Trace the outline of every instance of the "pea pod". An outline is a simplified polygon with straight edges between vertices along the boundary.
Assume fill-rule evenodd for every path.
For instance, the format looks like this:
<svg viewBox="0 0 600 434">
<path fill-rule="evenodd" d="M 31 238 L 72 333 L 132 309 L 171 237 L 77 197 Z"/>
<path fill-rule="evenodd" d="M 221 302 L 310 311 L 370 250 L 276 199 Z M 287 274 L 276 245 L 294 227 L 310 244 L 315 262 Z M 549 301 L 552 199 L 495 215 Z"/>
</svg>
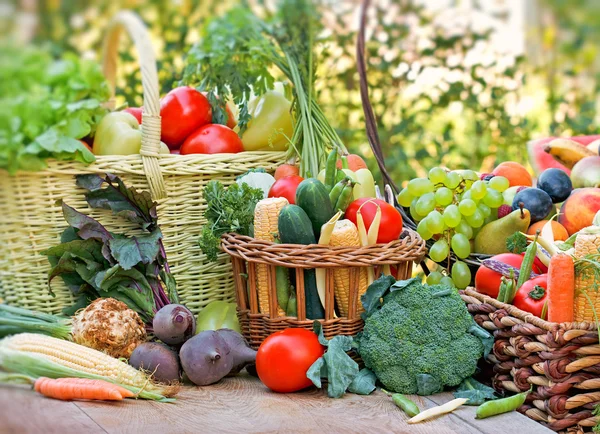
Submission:
<svg viewBox="0 0 600 434">
<path fill-rule="evenodd" d="M 537 251 L 537 243 L 539 232 L 538 230 L 535 236 L 534 240 L 527 248 L 521 265 L 519 277 L 513 291 L 507 299 L 506 303 L 512 303 L 517 290 L 528 280 L 531 273 L 534 261 L 536 257 Z"/>
<path fill-rule="evenodd" d="M 355 183 L 350 181 L 347 182 L 338 198 L 334 207 L 334 211 L 340 211 L 344 212 L 353 200 L 353 190 Z"/>
<path fill-rule="evenodd" d="M 334 186 L 336 182 L 337 166 L 336 168 L 337 158 L 337 150 L 333 149 L 329 154 L 326 163 L 325 181 L 324 184 L 329 192 Z"/>
<path fill-rule="evenodd" d="M 504 303 L 510 303 L 510 301 L 506 301 L 512 296 L 513 299 L 516 292 L 514 289 L 515 285 L 515 280 L 514 271 L 511 269 L 509 273 L 509 278 L 502 276 L 501 281 L 502 282 L 499 289 L 498 300 Z"/>
<path fill-rule="evenodd" d="M 344 178 L 336 184 L 335 185 L 329 193 L 329 197 L 332 205 L 336 206 L 335 205 L 343 190 L 346 185 L 350 180 L 349 178 Z M 335 211 L 335 206 L 334 209 Z"/>
<path fill-rule="evenodd" d="M 393 394 L 383 389 L 381 389 L 384 393 L 391 397 L 395 405 L 405 412 L 409 417 L 413 417 L 420 413 L 418 406 L 412 401 L 402 394 L 398 393 Z"/>
<path fill-rule="evenodd" d="M 476 419 L 481 419 L 516 410 L 525 403 L 527 396 L 531 391 L 531 387 L 529 390 L 510 397 L 500 399 L 486 402 L 478 407 L 476 411 Z"/>
</svg>

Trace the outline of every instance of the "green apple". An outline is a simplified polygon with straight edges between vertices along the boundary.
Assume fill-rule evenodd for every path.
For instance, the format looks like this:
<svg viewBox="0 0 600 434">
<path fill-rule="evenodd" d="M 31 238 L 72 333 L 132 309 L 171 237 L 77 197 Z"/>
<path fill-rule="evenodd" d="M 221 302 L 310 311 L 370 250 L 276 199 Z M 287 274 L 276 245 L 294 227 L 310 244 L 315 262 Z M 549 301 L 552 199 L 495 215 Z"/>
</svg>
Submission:
<svg viewBox="0 0 600 434">
<path fill-rule="evenodd" d="M 514 187 L 510 187 L 502 193 L 503 195 L 504 200 L 504 204 L 511 206 L 512 206 L 513 201 L 518 189 L 521 187 L 519 186 L 512 186 Z"/>
</svg>

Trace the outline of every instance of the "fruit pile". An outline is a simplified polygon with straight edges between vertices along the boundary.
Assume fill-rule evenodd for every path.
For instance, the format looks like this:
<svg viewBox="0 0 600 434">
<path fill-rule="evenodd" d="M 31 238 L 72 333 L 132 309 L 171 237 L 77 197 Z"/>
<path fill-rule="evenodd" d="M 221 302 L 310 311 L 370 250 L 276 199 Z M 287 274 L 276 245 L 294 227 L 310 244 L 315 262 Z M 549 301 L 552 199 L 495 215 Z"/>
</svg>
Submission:
<svg viewBox="0 0 600 434">
<path fill-rule="evenodd" d="M 428 277 L 428 283 L 435 284 L 441 282 L 460 288 L 466 288 L 472 281 L 471 269 L 463 260 L 474 254 L 485 255 L 500 255 L 512 253 L 519 258 L 518 252 L 507 241 L 516 233 L 532 236 L 546 229 L 552 232 L 551 243 L 566 241 L 583 229 L 589 227 L 600 207 L 600 155 L 589 155 L 594 147 L 598 147 L 600 140 L 590 143 L 587 147 L 565 139 L 556 139 L 544 145 L 549 156 L 562 157 L 560 161 L 568 166 L 563 169 L 559 162 L 543 171 L 535 181 L 526 168 L 515 162 L 505 162 L 500 164 L 490 173 L 479 174 L 471 170 L 459 170 L 451 171 L 438 167 L 431 169 L 427 178 L 417 178 L 410 181 L 398 196 L 398 203 L 406 208 L 417 225 L 417 231 L 430 245 L 429 256 L 434 262 L 448 264 L 445 270 L 432 272 Z M 500 284 L 501 273 L 496 273 L 497 286 L 493 284 L 496 297 Z M 543 274 L 548 268 L 541 262 L 542 267 L 532 274 Z M 520 264 L 509 264 L 517 270 Z M 544 261 L 547 266 L 551 254 Z"/>
</svg>

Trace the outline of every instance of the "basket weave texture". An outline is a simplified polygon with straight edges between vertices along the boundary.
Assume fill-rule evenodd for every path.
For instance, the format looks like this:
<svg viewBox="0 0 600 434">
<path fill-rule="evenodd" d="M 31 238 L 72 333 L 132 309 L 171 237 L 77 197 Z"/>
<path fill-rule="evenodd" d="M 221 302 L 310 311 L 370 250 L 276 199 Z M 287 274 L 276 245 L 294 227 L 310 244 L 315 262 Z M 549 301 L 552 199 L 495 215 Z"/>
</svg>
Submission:
<svg viewBox="0 0 600 434">
<path fill-rule="evenodd" d="M 158 201 L 158 221 L 164 236 L 164 242 L 169 262 L 177 282 L 181 301 L 195 313 L 213 300 L 234 300 L 234 284 L 231 264 L 226 254 L 220 254 L 218 262 L 209 262 L 199 249 L 197 242 L 205 220 L 203 216 L 206 207 L 201 191 L 210 180 L 217 180 L 228 186 L 235 181 L 235 177 L 251 169 L 261 167 L 271 172 L 285 160 L 285 152 L 244 152 L 236 154 L 194 155 L 160 155 L 160 112 L 158 80 L 154 55 L 146 29 L 140 19 L 133 13 L 125 11 L 116 15 L 111 22 L 105 41 L 103 70 L 114 93 L 118 42 L 121 34 L 125 30 L 134 42 L 139 56 L 144 94 L 142 125 L 142 147 L 140 155 L 120 156 L 98 156 L 96 162 L 89 166 L 74 162 L 50 161 L 46 170 L 33 173 L 20 172 L 13 176 L 0 170 L 0 297 L 10 304 L 49 313 L 59 313 L 62 308 L 73 303 L 73 296 L 59 278 L 53 281 L 54 298 L 48 291 L 47 274 L 50 267 L 47 259 L 40 252 L 58 243 L 62 232 L 66 226 L 58 199 L 99 220 L 114 232 L 129 232 L 132 228 L 119 217 L 114 217 L 107 212 L 88 209 L 84 197 L 85 191 L 76 187 L 74 175 L 109 172 L 122 178 L 126 184 L 141 190 L 149 190 L 154 200 Z"/>
<path fill-rule="evenodd" d="M 557 323 L 547 322 L 529 313 L 481 294 L 472 289 L 467 289 L 460 293 L 476 322 L 494 334 L 494 348 L 488 359 L 494 366 L 493 384 L 497 389 L 520 393 L 533 387 L 533 391 L 519 411 L 555 431 L 560 432 L 578 426 L 588 431 L 596 424 L 597 418 L 592 415 L 593 408 L 600 400 L 600 350 L 597 325 L 589 322 Z"/>
<path fill-rule="evenodd" d="M 292 327 L 312 329 L 314 320 L 306 318 L 303 269 L 316 268 L 325 269 L 326 282 L 325 295 L 325 318 L 320 320 L 325 337 L 330 338 L 337 335 L 354 335 L 362 330 L 364 324 L 359 313 L 360 302 L 358 294 L 360 268 L 375 267 L 375 276 L 380 273 L 383 265 L 393 265 L 398 267 L 398 279 L 406 279 L 411 276 L 413 263 L 420 262 L 426 252 L 425 242 L 412 230 L 404 230 L 399 239 L 386 244 L 381 244 L 364 247 L 333 247 L 315 244 L 311 245 L 277 244 L 235 234 L 225 234 L 222 238 L 222 249 L 232 257 L 240 325 L 244 336 L 253 348 L 257 348 L 272 333 Z M 280 316 L 277 312 L 276 273 L 276 266 L 296 269 L 296 281 L 291 283 L 296 287 L 297 307 L 297 317 Z M 349 311 L 347 316 L 335 316 L 334 276 L 333 269 L 342 268 L 349 268 Z M 256 264 L 268 264 L 269 310 L 272 314 L 261 313 L 259 309 L 256 270 Z"/>
</svg>

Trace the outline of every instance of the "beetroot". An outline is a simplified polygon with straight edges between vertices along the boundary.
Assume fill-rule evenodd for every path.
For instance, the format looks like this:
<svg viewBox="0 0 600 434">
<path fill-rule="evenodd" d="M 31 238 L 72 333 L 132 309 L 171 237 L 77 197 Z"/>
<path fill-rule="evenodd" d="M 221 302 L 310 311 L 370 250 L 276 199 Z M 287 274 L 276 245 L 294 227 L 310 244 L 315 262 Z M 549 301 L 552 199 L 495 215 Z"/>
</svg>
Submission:
<svg viewBox="0 0 600 434">
<path fill-rule="evenodd" d="M 137 346 L 133 352 L 129 360 L 129 364 L 137 369 L 141 369 L 146 371 L 153 375 L 156 380 L 163 383 L 168 383 L 178 381 L 180 377 L 180 368 L 178 355 L 167 346 L 163 344 L 154 342 L 147 342 Z"/>
<path fill-rule="evenodd" d="M 230 347 L 225 340 L 215 331 L 204 331 L 185 342 L 180 351 L 180 358 L 183 369 L 190 380 L 197 385 L 202 386 L 209 385 L 217 382 L 230 373 L 233 366 L 234 360 Z"/>
<path fill-rule="evenodd" d="M 241 371 L 246 365 L 256 363 L 256 356 L 257 352 L 249 347 L 243 336 L 239 333 L 231 329 L 224 328 L 216 331 L 226 341 L 230 348 L 233 359 L 233 366 L 231 372 L 228 374 L 235 374 Z"/>
<path fill-rule="evenodd" d="M 154 316 L 153 325 L 154 334 L 163 342 L 170 345 L 175 345 L 182 344 L 194 335 L 196 330 L 196 325 L 194 316 L 189 309 L 182 305 L 176 304 L 169 304 L 160 309 Z"/>
</svg>

